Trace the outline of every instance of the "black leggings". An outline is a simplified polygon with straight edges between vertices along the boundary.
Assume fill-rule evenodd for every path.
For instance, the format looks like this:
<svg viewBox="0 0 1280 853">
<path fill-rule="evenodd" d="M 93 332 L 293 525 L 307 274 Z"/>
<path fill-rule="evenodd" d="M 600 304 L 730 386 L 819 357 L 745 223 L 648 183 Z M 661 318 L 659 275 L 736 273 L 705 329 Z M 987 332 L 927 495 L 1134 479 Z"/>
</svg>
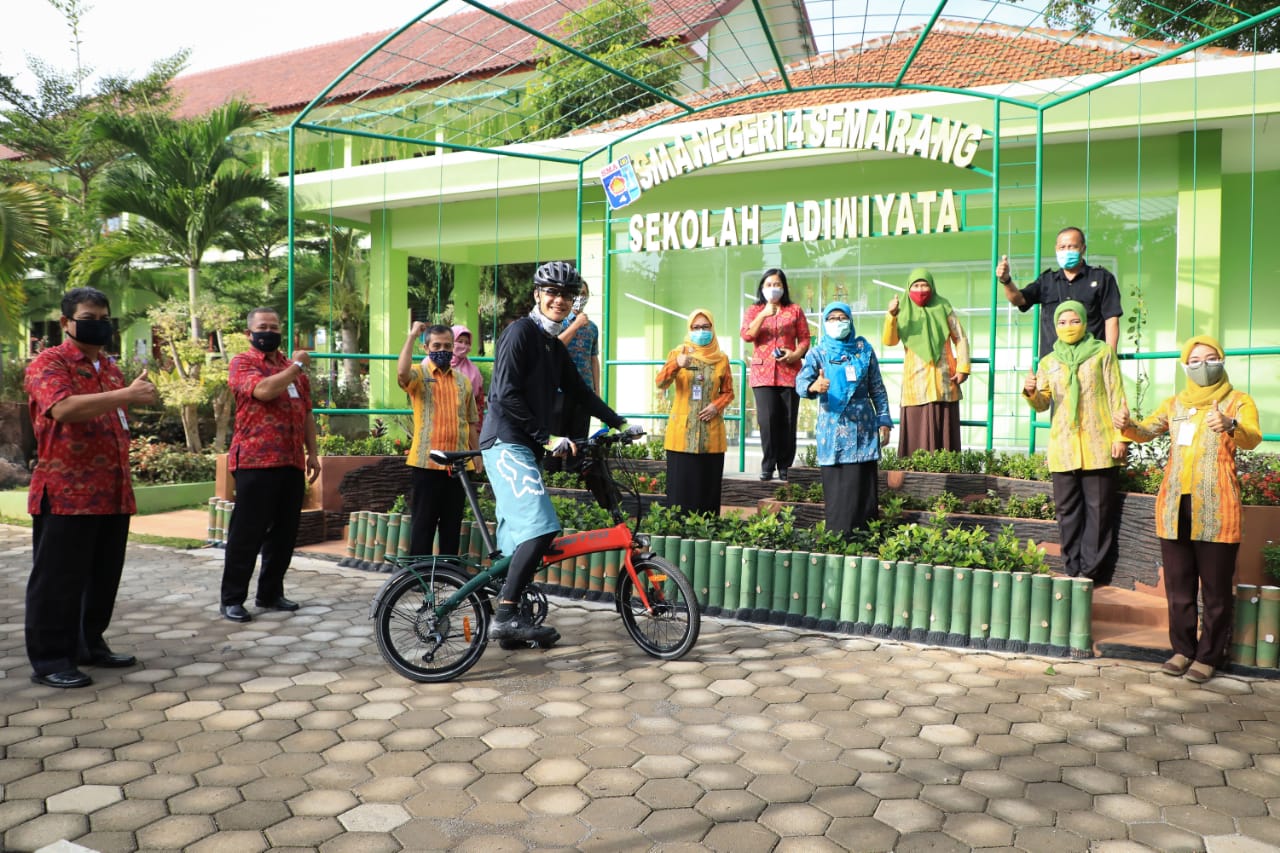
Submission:
<svg viewBox="0 0 1280 853">
<path fill-rule="evenodd" d="M 531 582 L 533 577 L 541 567 L 542 559 L 549 549 L 557 534 L 552 531 L 520 543 L 513 554 L 509 569 L 500 596 L 499 607 L 505 602 L 518 602 L 523 591 Z"/>
</svg>

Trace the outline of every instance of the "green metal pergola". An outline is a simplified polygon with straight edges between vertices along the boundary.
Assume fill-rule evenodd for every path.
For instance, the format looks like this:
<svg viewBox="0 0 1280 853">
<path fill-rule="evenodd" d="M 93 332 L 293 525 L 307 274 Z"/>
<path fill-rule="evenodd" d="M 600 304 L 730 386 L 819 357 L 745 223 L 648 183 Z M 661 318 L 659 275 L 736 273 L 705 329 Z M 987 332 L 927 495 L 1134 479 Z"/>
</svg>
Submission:
<svg viewBox="0 0 1280 853">
<path fill-rule="evenodd" d="M 1032 167 L 1035 234 L 1042 230 L 1045 115 L 1122 79 L 1206 50 L 1253 52 L 1280 30 L 1280 5 L 1251 13 L 1220 1 L 1008 2 L 1001 0 L 907 0 L 876 4 L 837 0 L 745 0 L 729 4 L 683 0 L 652 0 L 639 9 L 619 0 L 526 0 L 500 5 L 471 0 L 439 1 L 380 40 L 310 101 L 289 126 L 290 270 L 289 326 L 293 329 L 294 218 L 299 132 L 354 139 L 403 151 L 473 152 L 577 169 L 578 244 L 581 248 L 587 164 L 613 161 L 614 147 L 656 127 L 731 110 L 748 113 L 748 103 L 784 97 L 792 109 L 839 91 L 854 99 L 914 92 L 934 92 L 988 101 L 991 107 L 992 168 L 976 170 L 992 180 L 992 257 L 999 257 L 1002 110 L 1024 110 L 1035 124 L 1034 157 Z M 585 65 L 604 73 L 598 97 L 578 100 L 566 114 L 554 116 L 536 91 Z M 1038 47 L 1016 62 L 985 66 L 968 55 L 994 31 L 1016 46 L 1032 35 Z M 568 126 L 609 131 L 608 143 L 575 147 L 549 138 L 545 129 L 553 118 Z M 685 85 L 659 87 L 649 83 L 655 54 Z M 945 34 L 954 63 L 940 65 L 926 47 Z M 1231 355 L 1278 355 L 1280 346 L 1231 349 Z M 965 423 L 985 427 L 994 416 L 994 394 L 987 394 L 987 420 Z M 979 358 L 993 384 L 996 368 L 993 358 Z M 1145 352 L 1141 359 L 1177 358 L 1174 352 Z M 1035 239 L 1033 269 L 1040 269 L 1040 239 Z M 608 305 L 610 263 L 605 263 L 604 297 Z M 613 48 L 601 49 L 600 33 L 609 32 Z M 992 305 L 1002 299 L 991 275 Z M 613 225 L 607 212 L 600 226 L 609 234 Z M 996 316 L 992 312 L 990 334 L 995 340 Z"/>
</svg>

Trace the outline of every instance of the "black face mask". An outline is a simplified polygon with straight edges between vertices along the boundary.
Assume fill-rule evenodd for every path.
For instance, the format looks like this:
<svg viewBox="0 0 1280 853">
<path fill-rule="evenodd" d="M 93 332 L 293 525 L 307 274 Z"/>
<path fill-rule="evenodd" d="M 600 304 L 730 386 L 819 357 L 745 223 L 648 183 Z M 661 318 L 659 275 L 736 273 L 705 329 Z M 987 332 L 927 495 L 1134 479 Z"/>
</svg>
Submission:
<svg viewBox="0 0 1280 853">
<path fill-rule="evenodd" d="M 439 368 L 442 369 L 449 367 L 453 358 L 453 354 L 451 350 L 444 350 L 440 351 L 432 351 L 427 353 L 427 358 Z"/>
<path fill-rule="evenodd" d="M 72 319 L 75 326 L 75 335 L 68 332 L 68 336 L 78 342 L 87 346 L 105 346 L 111 342 L 113 334 L 112 322 L 108 319 Z"/>
<path fill-rule="evenodd" d="M 275 352 L 279 349 L 282 339 L 281 333 L 270 331 L 250 332 L 250 338 L 252 346 L 256 349 L 262 352 L 267 353 Z"/>
</svg>

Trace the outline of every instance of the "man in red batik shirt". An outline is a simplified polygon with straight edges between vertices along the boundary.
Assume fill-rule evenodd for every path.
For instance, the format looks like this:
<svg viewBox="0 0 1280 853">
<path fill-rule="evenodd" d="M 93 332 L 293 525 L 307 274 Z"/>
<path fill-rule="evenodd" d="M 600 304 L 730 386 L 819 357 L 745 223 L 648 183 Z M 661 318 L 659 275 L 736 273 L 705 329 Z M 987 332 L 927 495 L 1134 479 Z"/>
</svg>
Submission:
<svg viewBox="0 0 1280 853">
<path fill-rule="evenodd" d="M 130 517 L 137 510 L 131 485 L 127 406 L 157 402 L 157 394 L 145 371 L 128 387 L 118 366 L 102 353 L 113 337 L 108 297 L 99 289 L 76 288 L 63 295 L 60 322 L 65 342 L 42 351 L 26 369 L 25 384 L 39 457 L 29 489 L 28 509 L 33 519 L 33 566 L 26 593 L 25 636 L 34 682 L 58 688 L 85 687 L 93 682 L 77 664 L 124 668 L 138 663 L 133 655 L 113 653 L 103 637 L 111 619 L 124 561 Z"/>
<path fill-rule="evenodd" d="M 221 592 L 221 616 L 233 622 L 249 622 L 252 618 L 244 606 L 258 553 L 262 555 L 255 605 L 266 610 L 296 611 L 300 605 L 284 596 L 283 579 L 294 550 L 305 488 L 304 470 L 313 483 L 320 471 L 309 380 L 305 372 L 310 360 L 309 352 L 296 351 L 290 360 L 279 351 L 282 338 L 279 314 L 272 308 L 258 307 L 248 313 L 247 334 L 253 348 L 232 358 L 228 380 L 236 402 L 235 428 L 227 463 L 235 478 L 236 500 L 227 536 Z"/>
</svg>

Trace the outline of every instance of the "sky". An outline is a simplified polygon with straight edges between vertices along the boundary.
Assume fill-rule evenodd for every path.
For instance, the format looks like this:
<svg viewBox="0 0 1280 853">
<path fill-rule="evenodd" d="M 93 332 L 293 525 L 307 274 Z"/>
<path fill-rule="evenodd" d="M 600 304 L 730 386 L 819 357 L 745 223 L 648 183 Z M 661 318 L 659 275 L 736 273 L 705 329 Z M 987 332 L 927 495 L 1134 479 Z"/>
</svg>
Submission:
<svg viewBox="0 0 1280 853">
<path fill-rule="evenodd" d="M 152 63 L 185 47 L 192 50 L 187 70 L 200 71 L 397 27 L 429 7 L 425 0 L 376 0 L 353 3 L 348 0 L 219 0 L 215 3 L 192 3 L 170 0 L 84 0 L 80 32 L 82 64 L 101 74 L 143 75 Z M 19 84 L 29 90 L 32 78 L 26 74 L 28 55 L 36 56 L 59 70 L 70 70 L 77 66 L 70 31 L 63 16 L 46 0 L 6 0 L 0 34 L 0 71 L 19 76 Z"/>
<path fill-rule="evenodd" d="M 187 70 L 200 71 L 393 28 L 403 24 L 429 7 L 431 0 L 375 0 L 353 3 L 348 0 L 219 0 L 215 3 L 192 3 L 170 0 L 80 0 L 83 12 L 80 28 L 81 64 L 99 73 L 140 77 L 152 63 L 185 47 L 192 50 Z M 35 56 L 59 70 L 69 71 L 77 67 L 71 34 L 64 17 L 46 0 L 6 0 L 0 33 L 0 72 L 16 76 L 21 87 L 30 91 L 34 79 L 27 73 L 27 55 Z M 833 30 L 904 27 L 923 23 L 935 7 L 935 0 L 903 0 L 863 21 L 866 0 L 805 0 L 821 51 L 844 45 L 853 38 L 832 37 Z M 989 17 L 1020 26 L 1032 23 L 1041 1 L 1028 0 L 1016 6 L 981 0 L 951 0 L 943 14 L 948 17 L 981 19 Z"/>
</svg>

